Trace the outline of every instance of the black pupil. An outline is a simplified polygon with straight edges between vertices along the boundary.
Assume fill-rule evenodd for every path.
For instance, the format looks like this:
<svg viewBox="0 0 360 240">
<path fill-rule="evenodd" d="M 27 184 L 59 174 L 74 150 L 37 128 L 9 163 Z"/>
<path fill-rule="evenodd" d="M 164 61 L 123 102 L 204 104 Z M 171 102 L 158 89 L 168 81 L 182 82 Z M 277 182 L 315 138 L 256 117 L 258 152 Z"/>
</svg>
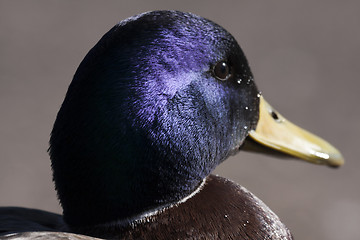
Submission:
<svg viewBox="0 0 360 240">
<path fill-rule="evenodd" d="M 217 78 L 221 80 L 226 80 L 228 77 L 230 73 L 229 67 L 227 63 L 223 61 L 220 62 L 216 64 L 214 69 L 214 73 Z"/>
</svg>

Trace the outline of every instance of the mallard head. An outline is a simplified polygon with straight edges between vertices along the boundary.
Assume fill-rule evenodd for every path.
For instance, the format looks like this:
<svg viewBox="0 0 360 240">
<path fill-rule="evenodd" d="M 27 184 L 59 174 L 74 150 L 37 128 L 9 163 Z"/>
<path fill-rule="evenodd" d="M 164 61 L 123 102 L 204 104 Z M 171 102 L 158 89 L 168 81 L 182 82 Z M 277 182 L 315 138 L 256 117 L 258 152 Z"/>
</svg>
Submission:
<svg viewBox="0 0 360 240">
<path fill-rule="evenodd" d="M 255 85 L 250 68 L 243 52 L 233 36 L 217 24 L 193 14 L 174 11 L 156 11 L 139 15 L 120 22 L 102 37 L 86 56 L 80 65 L 69 88 L 54 125 L 50 142 L 50 152 L 56 187 L 64 212 L 64 218 L 72 226 L 91 225 L 120 220 L 130 221 L 150 211 L 167 207 L 178 202 L 196 190 L 215 167 L 231 155 L 237 153 L 249 135 L 258 142 L 301 158 L 297 145 L 292 153 L 287 146 L 288 140 L 282 137 L 276 142 L 265 126 L 258 119 L 268 119 L 275 126 L 285 122 L 281 116 L 273 111 L 263 98 Z M 334 165 L 342 164 L 341 155 L 332 157 L 339 153 L 323 140 L 315 139 L 316 151 L 327 155 L 314 157 L 305 150 L 304 156 L 310 156 L 307 160 Z M 297 130 L 295 135 L 304 130 Z"/>
</svg>

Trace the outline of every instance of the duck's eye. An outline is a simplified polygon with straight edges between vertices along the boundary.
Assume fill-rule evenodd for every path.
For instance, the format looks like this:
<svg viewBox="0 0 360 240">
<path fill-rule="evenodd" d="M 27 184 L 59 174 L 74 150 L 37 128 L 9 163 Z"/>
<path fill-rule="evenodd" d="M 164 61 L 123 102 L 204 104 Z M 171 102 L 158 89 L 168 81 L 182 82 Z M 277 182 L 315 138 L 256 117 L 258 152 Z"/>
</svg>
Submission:
<svg viewBox="0 0 360 240">
<path fill-rule="evenodd" d="M 227 62 L 223 61 L 220 61 L 214 66 L 213 71 L 214 76 L 218 79 L 223 81 L 227 80 L 230 76 L 231 75 L 230 68 L 230 67 Z"/>
</svg>

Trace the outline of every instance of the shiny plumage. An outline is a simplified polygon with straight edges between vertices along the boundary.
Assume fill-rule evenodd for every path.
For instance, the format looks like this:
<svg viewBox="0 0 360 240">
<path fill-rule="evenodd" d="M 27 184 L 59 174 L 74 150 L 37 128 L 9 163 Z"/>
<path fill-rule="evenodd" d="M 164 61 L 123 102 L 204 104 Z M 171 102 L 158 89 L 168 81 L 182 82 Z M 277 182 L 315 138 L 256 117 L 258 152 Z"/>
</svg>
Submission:
<svg viewBox="0 0 360 240">
<path fill-rule="evenodd" d="M 290 232 L 274 213 L 263 203 L 246 189 L 228 180 L 210 174 L 215 167 L 230 156 L 238 152 L 249 134 L 254 132 L 258 124 L 260 107 L 264 101 L 255 84 L 246 58 L 236 41 L 226 30 L 211 21 L 192 14 L 175 11 L 156 11 L 142 14 L 120 22 L 105 35 L 86 56 L 76 72 L 57 117 L 51 135 L 49 152 L 52 162 L 54 181 L 63 210 L 63 216 L 28 209 L 4 208 L 0 210 L 0 230 L 2 234 L 16 233 L 5 238 L 10 239 L 21 236 L 25 238 L 52 238 L 85 239 L 84 235 L 105 238 L 134 239 L 292 239 Z M 37 233 L 33 231 L 53 231 L 54 233 Z M 48 224 L 42 220 L 41 214 L 49 220 Z"/>
</svg>

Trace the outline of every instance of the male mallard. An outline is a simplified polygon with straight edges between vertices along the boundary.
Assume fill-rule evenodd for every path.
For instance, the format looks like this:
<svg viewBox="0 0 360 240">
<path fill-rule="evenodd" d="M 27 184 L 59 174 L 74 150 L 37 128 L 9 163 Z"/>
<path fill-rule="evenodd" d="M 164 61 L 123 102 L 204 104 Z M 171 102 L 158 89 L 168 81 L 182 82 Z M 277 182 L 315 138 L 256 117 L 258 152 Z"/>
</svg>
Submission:
<svg viewBox="0 0 360 240">
<path fill-rule="evenodd" d="M 16 229 L 2 221 L 2 233 L 29 231 L 25 233 L 9 235 L 6 238 L 25 237 L 64 237 L 79 239 L 88 238 L 77 234 L 33 232 L 38 231 L 64 231 L 104 238 L 143 239 L 292 239 L 290 232 L 274 213 L 260 200 L 244 188 L 228 180 L 211 174 L 216 166 L 242 148 L 253 150 L 263 145 L 265 149 L 273 149 L 315 163 L 336 166 L 343 164 L 343 159 L 340 153 L 327 142 L 295 126 L 286 120 L 265 101 L 255 84 L 250 68 L 243 52 L 233 36 L 217 24 L 196 15 L 175 11 L 154 11 L 135 16 L 121 22 L 111 29 L 89 52 L 80 65 L 69 88 L 54 125 L 51 135 L 49 152 L 51 156 L 54 180 L 63 211 L 64 223 L 60 216 L 35 210 L 12 208 L 2 208 L 2 213 L 14 223 L 21 218 L 23 222 Z M 49 221 L 40 221 L 42 215 L 47 216 Z M 29 219 L 16 217 L 20 212 Z M 37 226 L 25 227 L 29 221 Z"/>
</svg>

